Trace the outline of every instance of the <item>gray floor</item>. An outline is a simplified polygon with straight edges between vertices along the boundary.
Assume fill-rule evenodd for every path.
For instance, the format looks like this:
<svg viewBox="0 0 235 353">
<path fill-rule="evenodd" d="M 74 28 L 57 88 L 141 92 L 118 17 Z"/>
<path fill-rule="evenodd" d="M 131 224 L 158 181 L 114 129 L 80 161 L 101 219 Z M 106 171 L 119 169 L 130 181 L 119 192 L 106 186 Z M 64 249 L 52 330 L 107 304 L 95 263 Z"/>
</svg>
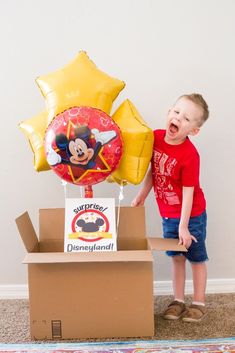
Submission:
<svg viewBox="0 0 235 353">
<path fill-rule="evenodd" d="M 218 337 L 235 337 L 235 293 L 233 294 L 207 295 L 207 313 L 202 322 L 195 324 L 189 323 L 185 323 L 179 320 L 173 322 L 162 319 L 161 314 L 169 302 L 173 298 L 166 296 L 159 296 L 155 298 L 155 336 L 146 338 L 140 337 L 134 339 L 155 339 L 159 340 L 180 339 L 200 339 Z M 27 300 L 0 300 L 0 343 L 14 343 L 33 342 L 30 340 L 29 327 L 29 309 Z M 131 340 L 124 337 L 119 340 Z M 190 297 L 187 297 L 187 302 L 190 303 Z M 120 339 L 114 338 L 113 341 L 117 341 Z M 100 341 L 94 339 L 88 341 Z M 112 339 L 108 339 L 107 341 L 112 341 Z M 79 340 L 83 342 L 88 340 Z"/>
</svg>

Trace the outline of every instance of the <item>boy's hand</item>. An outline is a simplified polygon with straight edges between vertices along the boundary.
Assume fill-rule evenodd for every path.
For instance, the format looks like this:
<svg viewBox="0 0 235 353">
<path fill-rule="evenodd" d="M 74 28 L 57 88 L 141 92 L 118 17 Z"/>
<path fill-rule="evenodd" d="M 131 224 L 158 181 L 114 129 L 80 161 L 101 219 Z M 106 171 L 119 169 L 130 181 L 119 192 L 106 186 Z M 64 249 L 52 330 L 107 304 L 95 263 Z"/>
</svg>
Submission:
<svg viewBox="0 0 235 353">
<path fill-rule="evenodd" d="M 190 233 L 188 228 L 179 228 L 179 245 L 184 245 L 187 249 L 191 246 L 192 242 L 193 241 L 197 242 L 197 239 Z"/>
<path fill-rule="evenodd" d="M 142 197 L 137 195 L 133 200 L 131 204 L 132 208 L 133 207 L 143 206 L 145 201 L 146 200 Z"/>
<path fill-rule="evenodd" d="M 136 197 L 133 200 L 131 204 L 132 207 L 143 206 L 146 198 L 151 190 L 153 185 L 152 180 L 152 173 L 150 168 L 147 173 L 145 178 L 144 183 L 141 189 L 138 193 Z"/>
</svg>

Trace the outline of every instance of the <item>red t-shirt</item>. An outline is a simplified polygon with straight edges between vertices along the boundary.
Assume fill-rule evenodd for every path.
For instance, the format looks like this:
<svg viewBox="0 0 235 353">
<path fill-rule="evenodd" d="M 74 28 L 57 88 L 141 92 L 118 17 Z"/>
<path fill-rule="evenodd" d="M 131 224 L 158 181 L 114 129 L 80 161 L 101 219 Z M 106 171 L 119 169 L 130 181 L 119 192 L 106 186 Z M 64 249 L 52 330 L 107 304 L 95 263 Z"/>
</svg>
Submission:
<svg viewBox="0 0 235 353">
<path fill-rule="evenodd" d="M 206 207 L 206 203 L 202 189 L 200 187 L 199 179 L 200 159 L 199 155 L 195 147 L 188 138 L 181 144 L 177 145 L 170 145 L 164 141 L 165 134 L 165 130 L 154 130 L 154 144 L 152 160 L 152 171 L 154 192 L 161 216 L 163 217 L 176 218 L 180 218 L 181 214 L 182 200 L 182 190 L 183 186 L 190 187 L 194 186 L 193 207 L 192 205 L 191 217 L 198 216 L 204 212 Z"/>
</svg>

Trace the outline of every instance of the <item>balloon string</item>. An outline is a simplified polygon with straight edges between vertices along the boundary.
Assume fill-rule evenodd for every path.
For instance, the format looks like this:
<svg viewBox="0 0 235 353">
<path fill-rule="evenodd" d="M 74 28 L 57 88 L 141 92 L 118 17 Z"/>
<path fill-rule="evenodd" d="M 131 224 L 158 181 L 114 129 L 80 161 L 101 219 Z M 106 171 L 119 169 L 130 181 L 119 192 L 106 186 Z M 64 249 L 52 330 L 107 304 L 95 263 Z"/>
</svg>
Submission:
<svg viewBox="0 0 235 353">
<path fill-rule="evenodd" d="M 118 237 L 119 224 L 120 218 L 120 214 L 121 202 L 124 198 L 123 187 L 123 182 L 121 182 L 119 194 L 118 201 L 118 205 L 117 220 L 117 235 Z"/>
<path fill-rule="evenodd" d="M 67 182 L 61 179 L 61 185 L 63 186 L 64 192 L 64 196 L 66 200 L 67 194 Z"/>
</svg>

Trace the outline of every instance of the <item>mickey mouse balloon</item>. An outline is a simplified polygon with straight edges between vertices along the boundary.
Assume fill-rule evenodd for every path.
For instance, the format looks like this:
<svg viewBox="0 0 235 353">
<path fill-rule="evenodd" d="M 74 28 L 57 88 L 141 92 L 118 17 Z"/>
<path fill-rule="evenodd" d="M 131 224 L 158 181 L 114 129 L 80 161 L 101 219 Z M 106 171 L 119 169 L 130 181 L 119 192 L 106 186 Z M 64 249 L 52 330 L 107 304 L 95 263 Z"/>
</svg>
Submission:
<svg viewBox="0 0 235 353">
<path fill-rule="evenodd" d="M 102 181 L 117 168 L 119 162 L 122 155 L 123 144 L 119 128 L 113 120 L 104 111 L 91 107 L 73 107 L 57 115 L 52 121 L 46 130 L 45 141 L 45 146 L 47 161 L 51 168 L 59 177 L 68 182 L 78 185 L 92 185 Z"/>
</svg>

